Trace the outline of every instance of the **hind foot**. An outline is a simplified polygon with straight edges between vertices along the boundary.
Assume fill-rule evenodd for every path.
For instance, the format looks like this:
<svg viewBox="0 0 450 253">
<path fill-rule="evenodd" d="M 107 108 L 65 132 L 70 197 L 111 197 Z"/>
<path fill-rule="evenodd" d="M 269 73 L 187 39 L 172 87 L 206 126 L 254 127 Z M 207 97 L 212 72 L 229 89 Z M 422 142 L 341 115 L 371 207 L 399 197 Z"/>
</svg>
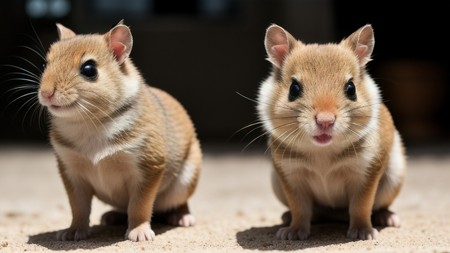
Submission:
<svg viewBox="0 0 450 253">
<path fill-rule="evenodd" d="M 292 218 L 291 212 L 289 211 L 287 211 L 283 213 L 281 218 L 282 220 L 282 225 L 287 226 L 289 226 L 291 222 Z"/>
<path fill-rule="evenodd" d="M 126 225 L 127 223 L 128 218 L 127 214 L 122 212 L 116 211 L 108 211 L 102 215 L 100 224 L 104 226 L 111 226 Z"/>
<path fill-rule="evenodd" d="M 390 227 L 400 227 L 401 224 L 399 216 L 387 209 L 383 209 L 376 211 L 372 216 L 372 222 L 375 226 Z"/>
<path fill-rule="evenodd" d="M 187 204 L 185 204 L 175 209 L 155 215 L 155 220 L 159 220 L 170 225 L 177 226 L 187 227 L 194 226 L 196 221 L 195 218 L 190 212 Z"/>
</svg>

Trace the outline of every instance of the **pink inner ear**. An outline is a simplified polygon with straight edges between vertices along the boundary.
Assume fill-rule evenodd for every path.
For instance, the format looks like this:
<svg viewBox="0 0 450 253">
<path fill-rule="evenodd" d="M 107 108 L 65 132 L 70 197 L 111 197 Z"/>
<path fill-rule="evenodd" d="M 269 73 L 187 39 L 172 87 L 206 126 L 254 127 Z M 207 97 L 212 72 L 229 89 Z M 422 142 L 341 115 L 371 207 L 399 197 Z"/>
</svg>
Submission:
<svg viewBox="0 0 450 253">
<path fill-rule="evenodd" d="M 120 65 L 124 59 L 125 58 L 124 53 L 126 49 L 126 47 L 123 43 L 119 42 L 112 42 L 110 46 L 115 56 L 117 61 L 118 61 Z"/>
<path fill-rule="evenodd" d="M 288 45 L 286 44 L 279 44 L 281 45 L 276 45 L 271 48 L 272 53 L 278 67 L 281 67 L 283 61 L 288 51 Z"/>
<path fill-rule="evenodd" d="M 368 53 L 368 46 L 364 45 L 358 43 L 358 44 L 355 50 L 355 54 L 356 54 L 359 60 L 361 65 L 363 65 L 367 63 L 370 59 Z"/>
</svg>

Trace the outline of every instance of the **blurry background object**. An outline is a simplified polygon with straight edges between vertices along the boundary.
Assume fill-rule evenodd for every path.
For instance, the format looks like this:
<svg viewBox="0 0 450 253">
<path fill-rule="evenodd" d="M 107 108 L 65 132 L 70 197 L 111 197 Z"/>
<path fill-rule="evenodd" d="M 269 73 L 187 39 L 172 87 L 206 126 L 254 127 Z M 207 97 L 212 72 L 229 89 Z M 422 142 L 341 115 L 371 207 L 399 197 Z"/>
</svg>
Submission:
<svg viewBox="0 0 450 253">
<path fill-rule="evenodd" d="M 375 50 L 373 56 L 373 60 L 369 65 L 369 70 L 382 89 L 385 102 L 392 112 L 397 126 L 409 146 L 425 147 L 430 145 L 441 146 L 450 144 L 450 68 L 449 57 L 450 49 L 442 44 L 443 31 L 447 30 L 446 25 L 449 21 L 448 4 L 433 0 L 424 2 L 408 2 L 401 5 L 393 5 L 383 1 L 369 1 L 361 11 L 354 12 L 352 7 L 358 6 L 360 2 L 353 0 L 336 2 L 338 32 L 344 35 L 348 28 L 360 23 L 369 22 L 373 24 L 375 35 Z M 422 16 L 428 18 L 418 18 Z"/>
<path fill-rule="evenodd" d="M 385 97 L 387 97 L 387 102 L 394 112 L 396 116 L 396 120 L 398 127 L 402 130 L 402 134 L 411 142 L 419 144 L 424 143 L 430 140 L 443 141 L 448 137 L 448 128 L 444 127 L 444 124 L 448 124 L 448 118 L 449 114 L 445 103 L 448 96 L 448 78 L 447 73 L 444 68 L 435 62 L 420 60 L 411 60 L 399 59 L 389 61 L 379 67 L 379 76 L 384 79 L 381 83 L 385 84 Z"/>
<path fill-rule="evenodd" d="M 393 117 L 408 145 L 448 144 L 450 139 L 450 118 L 449 49 L 443 38 L 449 19 L 447 4 L 443 1 L 409 2 L 398 8 L 386 2 L 372 0 L 362 3 L 355 1 L 317 0 L 79 0 L 13 0 L 0 2 L 0 24 L 2 32 L 0 59 L 0 143 L 32 142 L 48 143 L 46 116 L 35 103 L 33 89 L 14 89 L 26 83 L 28 78 L 13 73 L 22 72 L 21 67 L 38 76 L 44 62 L 36 52 L 45 51 L 51 43 L 57 39 L 55 23 L 60 22 L 80 33 L 105 32 L 122 18 L 133 31 L 135 43 L 131 57 L 142 72 L 149 85 L 163 88 L 180 100 L 191 114 L 201 141 L 222 144 L 238 143 L 242 147 L 260 135 L 262 130 L 251 127 L 242 131 L 237 131 L 256 120 L 255 103 L 243 97 L 255 98 L 259 84 L 268 74 L 270 64 L 266 61 L 263 40 L 266 27 L 273 22 L 281 25 L 305 42 L 338 42 L 338 39 L 366 23 L 371 23 L 374 27 L 376 43 L 372 61 L 368 66 L 369 72 L 380 85 L 387 105 L 393 113 Z M 264 137 L 251 145 L 265 144 Z M 33 30 L 42 42 L 42 47 Z"/>
</svg>

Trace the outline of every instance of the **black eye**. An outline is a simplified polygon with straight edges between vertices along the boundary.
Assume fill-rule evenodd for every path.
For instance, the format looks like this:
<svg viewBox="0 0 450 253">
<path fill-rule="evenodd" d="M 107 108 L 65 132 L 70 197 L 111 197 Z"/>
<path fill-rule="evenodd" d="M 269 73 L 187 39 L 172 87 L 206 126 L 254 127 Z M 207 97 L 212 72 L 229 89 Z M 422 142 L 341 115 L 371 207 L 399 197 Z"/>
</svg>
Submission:
<svg viewBox="0 0 450 253">
<path fill-rule="evenodd" d="M 350 79 L 350 81 L 346 83 L 344 87 L 344 91 L 346 96 L 349 100 L 356 101 L 357 98 L 356 93 L 356 88 L 353 82 Z"/>
<path fill-rule="evenodd" d="M 302 96 L 303 92 L 303 87 L 297 80 L 293 79 L 292 78 L 292 82 L 290 86 L 289 91 L 288 100 L 291 102 L 295 100 L 301 96 Z"/>
<path fill-rule="evenodd" d="M 86 78 L 86 79 L 91 81 L 96 80 L 98 72 L 97 74 L 96 62 L 93 60 L 89 60 L 87 61 L 81 65 L 80 70 L 80 74 Z"/>
<path fill-rule="evenodd" d="M 42 66 L 43 71 L 46 67 L 48 65 L 46 64 L 48 63 L 43 63 Z"/>
</svg>

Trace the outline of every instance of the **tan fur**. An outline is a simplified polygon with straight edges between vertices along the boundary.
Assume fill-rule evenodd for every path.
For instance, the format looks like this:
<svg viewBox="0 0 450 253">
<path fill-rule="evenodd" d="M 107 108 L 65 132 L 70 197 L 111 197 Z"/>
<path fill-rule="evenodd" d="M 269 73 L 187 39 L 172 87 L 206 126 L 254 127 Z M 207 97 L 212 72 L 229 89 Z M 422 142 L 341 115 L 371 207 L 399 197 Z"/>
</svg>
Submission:
<svg viewBox="0 0 450 253">
<path fill-rule="evenodd" d="M 373 32 L 371 26 L 364 26 L 338 44 L 305 44 L 300 41 L 294 41 L 292 36 L 279 26 L 273 25 L 267 29 L 265 44 L 269 58 L 274 65 L 272 74 L 261 84 L 258 109 L 260 118 L 269 134 L 269 144 L 275 170 L 272 181 L 276 196 L 289 207 L 292 216 L 289 226 L 280 229 L 277 234 L 277 238 L 294 240 L 308 238 L 311 220 L 322 217 L 335 217 L 327 208 L 338 210 L 347 209 L 350 220 L 348 236 L 355 239 L 374 239 L 378 232 L 372 227 L 371 218 L 381 225 L 392 226 L 400 226 L 398 217 L 388 209 L 400 190 L 404 178 L 406 160 L 403 145 L 387 108 L 382 104 L 379 89 L 367 73 L 365 67 L 370 58 L 374 45 Z M 288 97 L 293 80 L 301 85 L 303 92 L 301 96 L 292 101 Z M 344 89 L 351 82 L 356 88 L 356 100 L 351 100 Z M 335 119 L 330 128 L 322 129 L 316 122 L 319 118 L 331 122 Z M 323 143 L 318 142 L 321 136 Z"/>
<path fill-rule="evenodd" d="M 50 137 L 58 162 L 59 170 L 68 195 L 73 217 L 69 228 L 58 233 L 57 237 L 61 240 L 78 240 L 87 238 L 88 234 L 91 201 L 94 196 L 111 205 L 117 210 L 128 214 L 128 227 L 126 238 L 135 241 L 151 240 L 155 237 L 150 225 L 151 216 L 156 212 L 175 212 L 174 225 L 191 226 L 195 221 L 188 208 L 187 201 L 196 188 L 202 162 L 202 156 L 199 142 L 192 122 L 186 111 L 178 101 L 164 91 L 146 85 L 139 72 L 127 56 L 131 52 L 132 40 L 128 27 L 120 23 L 106 34 L 76 35 L 69 29 L 59 24 L 60 40 L 52 45 L 47 56 L 48 63 L 41 79 L 39 98 L 42 104 L 47 107 L 52 115 Z M 89 60 L 94 60 L 98 74 L 95 80 L 90 80 L 81 74 L 81 67 Z"/>
</svg>

